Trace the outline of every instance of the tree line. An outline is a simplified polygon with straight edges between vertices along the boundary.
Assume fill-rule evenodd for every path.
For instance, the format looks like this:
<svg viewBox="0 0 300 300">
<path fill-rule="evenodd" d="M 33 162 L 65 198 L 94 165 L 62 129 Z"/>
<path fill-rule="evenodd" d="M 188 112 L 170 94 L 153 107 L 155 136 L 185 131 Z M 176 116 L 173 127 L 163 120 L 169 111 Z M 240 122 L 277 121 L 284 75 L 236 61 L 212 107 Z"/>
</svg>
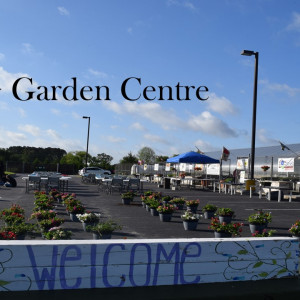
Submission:
<svg viewBox="0 0 300 300">
<path fill-rule="evenodd" d="M 0 148 L 0 161 L 3 162 L 12 161 L 16 162 L 29 163 L 34 165 L 61 164 L 67 164 L 74 165 L 79 170 L 85 166 L 86 158 L 86 151 L 78 151 L 66 152 L 64 149 L 47 147 L 47 148 L 24 146 L 12 146 L 8 148 Z M 131 151 L 118 162 L 124 164 L 135 164 L 140 161 L 147 164 L 162 163 L 168 159 L 168 156 L 157 156 L 152 148 L 148 147 L 142 147 L 135 156 Z M 113 159 L 111 155 L 105 153 L 101 153 L 94 156 L 88 154 L 87 159 L 89 166 L 97 166 L 101 168 L 113 171 L 114 167 L 112 163 Z"/>
</svg>

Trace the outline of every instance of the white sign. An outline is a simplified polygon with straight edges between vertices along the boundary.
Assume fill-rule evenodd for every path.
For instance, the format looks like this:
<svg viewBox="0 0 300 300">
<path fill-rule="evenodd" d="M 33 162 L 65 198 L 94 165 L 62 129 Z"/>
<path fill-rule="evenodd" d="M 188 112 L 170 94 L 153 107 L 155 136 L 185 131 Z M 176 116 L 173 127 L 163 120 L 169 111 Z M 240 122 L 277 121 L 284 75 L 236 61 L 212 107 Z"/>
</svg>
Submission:
<svg viewBox="0 0 300 300">
<path fill-rule="evenodd" d="M 206 166 L 207 170 L 206 168 L 207 172 L 207 175 L 219 175 L 220 173 L 220 164 L 207 164 Z"/>
<path fill-rule="evenodd" d="M 237 170 L 244 170 L 248 169 L 248 158 L 244 159 L 237 159 Z"/>
<path fill-rule="evenodd" d="M 154 164 L 154 170 L 157 171 L 159 170 L 159 164 Z"/>
<path fill-rule="evenodd" d="M 182 171 L 186 171 L 186 163 L 180 163 L 179 166 L 179 170 Z"/>
<path fill-rule="evenodd" d="M 278 172 L 294 172 L 294 158 L 278 158 Z"/>
<path fill-rule="evenodd" d="M 165 169 L 166 171 L 170 171 L 171 163 L 166 163 Z"/>
</svg>

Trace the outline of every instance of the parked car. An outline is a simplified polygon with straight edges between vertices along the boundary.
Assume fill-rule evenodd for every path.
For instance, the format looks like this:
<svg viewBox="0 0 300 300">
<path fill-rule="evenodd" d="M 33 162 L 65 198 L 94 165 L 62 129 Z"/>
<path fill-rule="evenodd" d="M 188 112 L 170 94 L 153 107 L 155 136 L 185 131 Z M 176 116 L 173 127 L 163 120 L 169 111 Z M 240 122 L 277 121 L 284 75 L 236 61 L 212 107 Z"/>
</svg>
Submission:
<svg viewBox="0 0 300 300">
<path fill-rule="evenodd" d="M 111 173 L 111 171 L 107 170 L 97 167 L 84 167 L 83 169 L 79 170 L 78 174 L 82 176 L 89 174 L 99 174 L 110 175 Z"/>
</svg>

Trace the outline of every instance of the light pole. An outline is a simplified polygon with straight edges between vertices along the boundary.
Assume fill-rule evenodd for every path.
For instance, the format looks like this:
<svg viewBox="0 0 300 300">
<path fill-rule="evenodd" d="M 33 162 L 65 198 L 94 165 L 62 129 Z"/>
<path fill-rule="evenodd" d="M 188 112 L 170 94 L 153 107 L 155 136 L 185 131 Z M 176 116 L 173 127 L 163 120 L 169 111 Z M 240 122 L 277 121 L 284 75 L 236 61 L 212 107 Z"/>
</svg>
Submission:
<svg viewBox="0 0 300 300">
<path fill-rule="evenodd" d="M 256 118 L 257 98 L 257 91 L 258 71 L 258 64 L 259 52 L 256 52 L 248 50 L 243 50 L 240 55 L 250 56 L 254 55 L 255 57 L 255 63 L 254 80 L 253 101 L 253 105 L 252 126 L 252 131 L 251 152 L 251 162 L 250 175 L 250 179 L 253 180 L 254 178 L 254 172 L 255 152 L 255 145 L 256 125 Z"/>
<path fill-rule="evenodd" d="M 87 141 L 86 154 L 86 158 L 85 167 L 87 167 L 88 163 L 87 164 L 88 159 L 88 155 L 89 139 L 90 123 L 90 117 L 86 116 L 84 116 L 81 118 L 88 119 L 88 128 Z"/>
</svg>

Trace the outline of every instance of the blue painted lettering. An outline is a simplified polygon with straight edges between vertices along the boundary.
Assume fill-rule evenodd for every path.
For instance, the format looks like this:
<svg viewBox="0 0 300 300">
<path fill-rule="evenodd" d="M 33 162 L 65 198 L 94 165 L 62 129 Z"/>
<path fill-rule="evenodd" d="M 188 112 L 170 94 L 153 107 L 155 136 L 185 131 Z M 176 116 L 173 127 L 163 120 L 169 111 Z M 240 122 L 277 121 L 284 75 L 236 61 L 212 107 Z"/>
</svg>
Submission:
<svg viewBox="0 0 300 300">
<path fill-rule="evenodd" d="M 90 284 L 91 288 L 95 288 L 96 286 L 96 251 L 97 245 L 91 245 L 91 255 L 90 259 L 91 267 L 90 280 Z"/>
</svg>

